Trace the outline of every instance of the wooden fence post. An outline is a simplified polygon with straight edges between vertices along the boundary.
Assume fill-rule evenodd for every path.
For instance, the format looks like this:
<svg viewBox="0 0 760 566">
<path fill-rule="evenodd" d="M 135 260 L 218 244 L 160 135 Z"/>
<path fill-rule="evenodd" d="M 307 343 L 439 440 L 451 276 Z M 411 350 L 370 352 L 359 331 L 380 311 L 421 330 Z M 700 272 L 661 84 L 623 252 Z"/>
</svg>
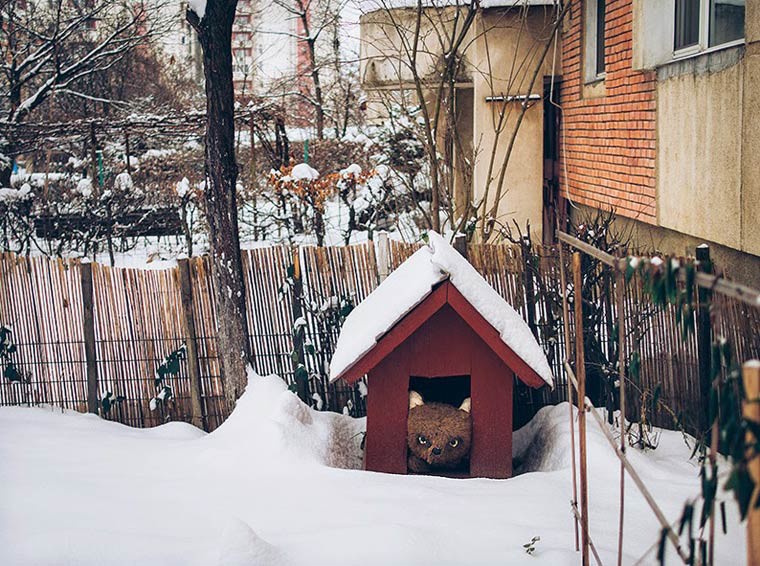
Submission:
<svg viewBox="0 0 760 566">
<path fill-rule="evenodd" d="M 578 416 L 580 459 L 580 486 L 582 561 L 583 566 L 589 566 L 589 540 L 587 462 L 586 437 L 585 378 L 585 363 L 583 329 L 582 298 L 582 277 L 581 252 L 574 252 L 573 257 L 575 334 L 576 344 L 576 366 L 575 371 L 578 384 Z"/>
<path fill-rule="evenodd" d="M 203 411 L 201 379 L 198 355 L 198 349 L 194 310 L 194 302 L 192 288 L 192 272 L 189 258 L 178 259 L 178 267 L 182 313 L 182 321 L 185 337 L 188 370 L 190 385 L 191 415 L 191 421 L 193 425 L 203 430 L 208 430 L 205 416 Z"/>
<path fill-rule="evenodd" d="M 468 258 L 467 245 L 467 237 L 463 234 L 457 234 L 454 238 L 453 243 L 453 247 L 458 251 L 460 255 L 466 259 Z"/>
<path fill-rule="evenodd" d="M 749 464 L 749 471 L 755 484 L 753 495 L 749 507 L 747 526 L 747 566 L 760 566 L 760 510 L 755 506 L 760 493 L 760 457 L 756 456 Z M 745 394 L 744 417 L 760 424 L 760 360 L 751 360 L 743 363 L 743 378 Z M 755 440 L 748 438 L 748 443 Z"/>
<path fill-rule="evenodd" d="M 81 288 L 83 304 L 83 325 L 87 382 L 87 401 L 88 413 L 99 414 L 98 381 L 98 377 L 95 342 L 93 285 L 92 264 L 88 261 L 84 261 L 80 264 Z"/>
<path fill-rule="evenodd" d="M 709 405 L 712 386 L 711 373 L 711 355 L 712 351 L 711 340 L 710 303 L 711 292 L 698 285 L 698 308 L 697 331 L 697 343 L 699 371 L 700 397 L 702 404 L 700 428 L 702 433 L 706 433 L 711 424 L 709 420 Z M 710 247 L 706 244 L 702 244 L 696 248 L 697 269 L 701 272 L 712 273 L 712 264 L 710 258 Z"/>
<path fill-rule="evenodd" d="M 292 358 L 294 373 L 296 392 L 300 399 L 309 405 L 309 380 L 308 373 L 305 368 L 305 357 L 304 353 L 305 333 L 305 328 L 300 322 L 303 317 L 302 301 L 303 289 L 303 285 L 300 262 L 300 249 L 297 247 L 293 247 L 293 286 L 292 307 L 293 321 L 294 325 L 293 332 L 293 349 Z"/>
<path fill-rule="evenodd" d="M 390 268 L 390 244 L 388 234 L 386 231 L 382 231 L 377 234 L 377 245 L 376 262 L 378 281 L 380 283 L 386 279 L 389 274 Z"/>
</svg>

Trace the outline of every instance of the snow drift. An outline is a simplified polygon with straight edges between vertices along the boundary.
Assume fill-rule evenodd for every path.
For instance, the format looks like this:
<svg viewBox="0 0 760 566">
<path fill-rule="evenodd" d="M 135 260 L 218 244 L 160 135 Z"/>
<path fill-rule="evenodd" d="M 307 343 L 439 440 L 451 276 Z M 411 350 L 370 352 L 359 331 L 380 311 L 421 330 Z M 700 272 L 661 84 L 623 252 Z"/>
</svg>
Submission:
<svg viewBox="0 0 760 566">
<path fill-rule="evenodd" d="M 0 564 L 160 565 L 384 565 L 388 564 L 473 565 L 511 564 L 548 565 L 577 564 L 569 502 L 571 498 L 568 404 L 542 409 L 528 425 L 514 434 L 514 449 L 522 474 L 509 480 L 458 480 L 434 477 L 389 475 L 348 469 L 360 466 L 363 420 L 315 411 L 302 404 L 278 378 L 251 375 L 248 389 L 225 425 L 208 435 L 184 423 L 171 423 L 149 430 L 134 429 L 89 415 L 42 408 L 0 407 Z M 679 433 L 663 432 L 657 451 L 628 453 L 672 522 L 677 520 L 685 500 L 698 492 L 698 467 L 689 458 L 690 452 Z M 589 425 L 590 526 L 603 562 L 614 564 L 617 540 L 617 501 L 619 464 L 594 425 Z M 659 529 L 644 501 L 628 481 L 624 563 L 654 563 Z M 730 503 L 728 535 L 718 534 L 716 563 L 744 564 L 744 529 Z M 536 536 L 542 537 L 531 557 L 522 546 Z"/>
</svg>

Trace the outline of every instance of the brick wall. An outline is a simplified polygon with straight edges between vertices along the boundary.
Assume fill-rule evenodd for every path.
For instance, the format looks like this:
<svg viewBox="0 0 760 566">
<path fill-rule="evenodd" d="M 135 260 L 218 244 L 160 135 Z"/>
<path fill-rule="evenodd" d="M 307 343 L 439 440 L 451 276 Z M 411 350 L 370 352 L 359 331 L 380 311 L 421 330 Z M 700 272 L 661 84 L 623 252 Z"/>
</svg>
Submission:
<svg viewBox="0 0 760 566">
<path fill-rule="evenodd" d="M 606 73 L 604 97 L 584 96 L 582 27 L 583 23 L 583 1 L 572 0 L 573 4 L 563 37 L 563 80 L 560 96 L 562 108 L 562 158 L 561 193 L 575 202 L 603 209 L 614 208 L 619 215 L 652 223 L 656 223 L 655 180 L 656 137 L 655 104 L 656 76 L 654 72 L 632 71 L 632 0 L 608 0 L 606 9 L 605 60 Z"/>
</svg>

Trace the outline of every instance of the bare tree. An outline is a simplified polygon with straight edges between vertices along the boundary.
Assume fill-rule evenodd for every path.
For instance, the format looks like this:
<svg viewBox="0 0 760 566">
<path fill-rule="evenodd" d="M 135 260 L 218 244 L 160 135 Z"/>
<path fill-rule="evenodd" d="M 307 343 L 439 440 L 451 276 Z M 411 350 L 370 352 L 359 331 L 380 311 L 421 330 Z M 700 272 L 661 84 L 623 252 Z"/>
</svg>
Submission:
<svg viewBox="0 0 760 566">
<path fill-rule="evenodd" d="M 508 189 L 506 171 L 525 112 L 531 107 L 530 97 L 570 2 L 555 7 L 538 30 L 529 29 L 528 5 L 518 0 L 501 8 L 502 17 L 485 20 L 480 0 L 445 0 L 426 2 L 419 0 L 408 8 L 398 9 L 395 0 L 376 0 L 364 23 L 374 36 L 364 44 L 364 82 L 371 88 L 375 103 L 385 107 L 385 111 L 408 112 L 407 129 L 423 147 L 430 187 L 430 229 L 439 230 L 446 221 L 454 231 L 463 231 L 466 225 L 478 222 L 482 239 L 487 241 L 492 234 L 499 205 Z M 457 94 L 461 83 L 472 83 L 476 78 L 486 83 L 491 98 L 497 106 L 491 139 L 484 145 L 473 139 L 465 140 L 457 127 L 458 113 Z M 504 25 L 512 28 L 518 42 L 505 69 L 498 70 L 507 77 L 494 78 L 496 71 L 492 66 L 489 39 L 495 34 L 503 33 Z M 470 183 L 477 158 L 487 160 L 488 170 L 480 198 L 459 202 L 454 209 L 457 174 L 461 177 L 460 183 Z M 513 92 L 526 93 L 519 96 L 508 96 Z M 508 141 L 505 152 L 503 141 L 506 137 Z"/>
<path fill-rule="evenodd" d="M 0 92 L 2 96 L 2 112 L 4 120 L 11 124 L 18 124 L 24 121 L 53 96 L 59 98 L 96 98 L 79 88 L 85 79 L 107 71 L 124 59 L 131 56 L 138 47 L 147 45 L 151 39 L 162 31 L 163 19 L 160 13 L 160 3 L 131 2 L 126 0 L 115 2 L 99 1 L 83 3 L 64 0 L 37 1 L 9 0 L 0 6 Z M 14 142 L 12 135 L 0 142 L 0 153 L 13 154 Z M 0 186 L 10 186 L 10 167 L 0 165 Z"/>
<path fill-rule="evenodd" d="M 326 136 L 326 130 L 331 126 L 337 138 L 344 136 L 353 116 L 351 109 L 355 102 L 357 93 L 351 81 L 356 79 L 357 59 L 347 55 L 341 45 L 341 17 L 348 0 L 274 0 L 273 4 L 295 23 L 295 31 L 273 30 L 262 27 L 261 35 L 279 35 L 294 39 L 300 54 L 293 74 L 282 77 L 276 84 L 273 95 L 294 99 L 306 104 L 318 138 L 322 141 Z M 264 20 L 269 17 L 269 6 L 265 6 L 258 17 Z"/>
<path fill-rule="evenodd" d="M 235 157 L 233 71 L 232 60 L 232 27 L 238 0 L 213 0 L 207 4 L 200 1 L 194 3 L 201 13 L 188 9 L 186 18 L 196 31 L 202 47 L 206 97 L 205 176 L 204 192 L 209 232 L 210 249 L 216 293 L 216 305 L 218 316 L 218 350 L 224 376 L 225 397 L 232 405 L 244 390 L 246 383 L 246 367 L 250 359 L 250 351 L 246 310 L 246 299 L 239 239 L 236 194 L 238 170 Z"/>
</svg>

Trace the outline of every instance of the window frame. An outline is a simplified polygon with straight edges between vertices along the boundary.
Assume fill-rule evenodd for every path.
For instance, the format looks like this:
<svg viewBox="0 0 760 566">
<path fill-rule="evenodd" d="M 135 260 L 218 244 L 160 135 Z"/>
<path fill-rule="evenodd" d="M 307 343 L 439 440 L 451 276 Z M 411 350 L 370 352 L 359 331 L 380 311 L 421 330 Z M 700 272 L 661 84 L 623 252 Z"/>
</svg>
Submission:
<svg viewBox="0 0 760 566">
<path fill-rule="evenodd" d="M 673 18 L 674 25 L 672 42 L 673 48 L 673 59 L 675 60 L 687 58 L 702 54 L 716 51 L 744 44 L 746 39 L 746 1 L 745 4 L 745 36 L 741 38 L 709 47 L 710 6 L 710 0 L 700 0 L 699 12 L 699 22 L 698 39 L 697 43 L 680 49 L 675 48 L 676 33 L 677 35 L 675 12 Z"/>
<path fill-rule="evenodd" d="M 583 25 L 583 34 L 584 38 L 583 47 L 583 76 L 585 84 L 591 84 L 603 81 L 606 77 L 606 42 L 604 37 L 599 38 L 599 31 L 606 32 L 606 26 L 607 0 L 584 0 Z M 599 21 L 599 8 L 600 2 L 604 4 L 605 23 L 600 28 Z M 602 49 L 602 59 L 605 63 L 601 72 L 599 68 L 600 40 Z"/>
</svg>

